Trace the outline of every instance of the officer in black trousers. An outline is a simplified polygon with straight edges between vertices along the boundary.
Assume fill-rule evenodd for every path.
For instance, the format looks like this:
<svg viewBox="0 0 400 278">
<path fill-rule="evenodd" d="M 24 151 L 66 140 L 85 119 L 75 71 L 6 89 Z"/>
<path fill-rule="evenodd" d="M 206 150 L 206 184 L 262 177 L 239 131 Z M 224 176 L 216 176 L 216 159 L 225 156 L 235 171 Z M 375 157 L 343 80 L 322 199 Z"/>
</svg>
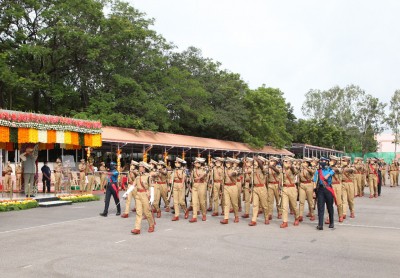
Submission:
<svg viewBox="0 0 400 278">
<path fill-rule="evenodd" d="M 113 162 L 111 162 L 110 165 L 110 169 L 108 182 L 106 192 L 105 201 L 105 205 L 103 213 L 100 213 L 100 215 L 106 217 L 108 214 L 108 210 L 111 197 L 111 194 L 113 197 L 117 207 L 117 211 L 116 216 L 120 215 L 121 211 L 120 200 L 119 201 L 118 181 L 118 177 L 119 173 L 115 167 L 117 165 Z"/>
<path fill-rule="evenodd" d="M 329 159 L 321 156 L 319 164 L 319 169 L 315 172 L 313 180 L 315 184 L 317 201 L 318 207 L 318 218 L 319 222 L 316 230 L 323 230 L 324 217 L 325 203 L 327 208 L 329 216 L 329 228 L 334 228 L 334 214 L 333 203 L 335 199 L 335 195 L 334 191 L 332 187 L 332 176 L 334 175 L 334 171 L 329 167 Z"/>
</svg>

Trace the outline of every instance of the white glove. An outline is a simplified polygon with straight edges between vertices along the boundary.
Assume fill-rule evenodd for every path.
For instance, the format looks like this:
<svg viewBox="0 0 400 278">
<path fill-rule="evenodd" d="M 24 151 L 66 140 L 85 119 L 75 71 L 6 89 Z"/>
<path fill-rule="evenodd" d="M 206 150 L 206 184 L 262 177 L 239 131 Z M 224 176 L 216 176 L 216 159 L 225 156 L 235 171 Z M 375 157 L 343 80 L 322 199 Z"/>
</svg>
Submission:
<svg viewBox="0 0 400 278">
<path fill-rule="evenodd" d="M 127 199 L 128 193 L 129 192 L 125 192 L 122 197 L 125 199 Z"/>
<path fill-rule="evenodd" d="M 152 205 L 154 201 L 154 187 L 150 187 L 150 204 Z"/>
<path fill-rule="evenodd" d="M 130 194 L 135 188 L 134 184 L 133 186 L 132 184 L 130 187 L 129 185 L 128 191 L 127 189 L 126 194 Z"/>
</svg>

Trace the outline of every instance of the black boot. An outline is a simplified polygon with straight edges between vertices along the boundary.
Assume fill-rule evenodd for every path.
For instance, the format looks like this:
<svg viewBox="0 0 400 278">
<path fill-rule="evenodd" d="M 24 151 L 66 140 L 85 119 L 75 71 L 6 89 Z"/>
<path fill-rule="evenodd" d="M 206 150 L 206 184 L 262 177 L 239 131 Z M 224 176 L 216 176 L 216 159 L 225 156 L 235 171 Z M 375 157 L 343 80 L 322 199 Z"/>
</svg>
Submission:
<svg viewBox="0 0 400 278">
<path fill-rule="evenodd" d="M 105 217 L 107 217 L 107 213 L 103 212 L 104 213 L 100 213 L 99 215 Z"/>
<path fill-rule="evenodd" d="M 334 224 L 332 222 L 329 226 L 329 228 L 333 229 L 334 228 Z"/>
<path fill-rule="evenodd" d="M 317 226 L 316 229 L 319 230 L 323 230 L 323 226 Z"/>
<path fill-rule="evenodd" d="M 119 216 L 121 214 L 119 210 L 116 214 L 116 216 Z"/>
</svg>

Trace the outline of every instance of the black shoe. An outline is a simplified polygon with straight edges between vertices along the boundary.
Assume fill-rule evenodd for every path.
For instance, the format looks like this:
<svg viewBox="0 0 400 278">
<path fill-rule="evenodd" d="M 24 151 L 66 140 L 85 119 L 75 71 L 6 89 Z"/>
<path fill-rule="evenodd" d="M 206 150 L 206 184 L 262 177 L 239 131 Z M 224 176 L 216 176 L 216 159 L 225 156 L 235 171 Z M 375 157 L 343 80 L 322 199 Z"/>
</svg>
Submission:
<svg viewBox="0 0 400 278">
<path fill-rule="evenodd" d="M 107 217 L 107 213 L 103 213 L 105 212 L 101 213 L 98 215 L 105 217 Z"/>
<path fill-rule="evenodd" d="M 317 226 L 316 229 L 319 230 L 323 230 L 323 227 L 321 226 Z"/>
<path fill-rule="evenodd" d="M 118 216 L 122 213 L 118 212 L 117 211 L 116 216 Z"/>
<path fill-rule="evenodd" d="M 334 224 L 333 223 L 329 225 L 329 228 L 333 229 L 334 228 Z"/>
</svg>

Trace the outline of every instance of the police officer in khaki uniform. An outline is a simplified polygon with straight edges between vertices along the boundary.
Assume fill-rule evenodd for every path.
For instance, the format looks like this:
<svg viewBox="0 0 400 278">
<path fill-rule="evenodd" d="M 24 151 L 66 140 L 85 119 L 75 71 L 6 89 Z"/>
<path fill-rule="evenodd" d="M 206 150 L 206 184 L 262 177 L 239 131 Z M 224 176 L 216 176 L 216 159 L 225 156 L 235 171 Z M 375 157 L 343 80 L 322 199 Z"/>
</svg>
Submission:
<svg viewBox="0 0 400 278">
<path fill-rule="evenodd" d="M 4 175 L 5 173 L 4 179 L 4 183 L 3 185 L 5 189 L 7 192 L 11 192 L 13 187 L 12 178 L 12 174 L 13 172 L 10 161 L 8 161 L 6 166 L 3 170 Z"/>
<path fill-rule="evenodd" d="M 135 199 L 136 207 L 136 214 L 135 227 L 131 232 L 134 234 L 140 234 L 142 218 L 143 218 L 143 213 L 146 217 L 149 225 L 148 233 L 154 232 L 155 223 L 150 207 L 154 201 L 154 189 L 151 180 L 150 176 L 148 172 L 151 168 L 151 166 L 145 162 L 139 162 L 139 175 L 135 179 L 133 184 L 129 186 L 128 190 L 123 196 L 125 199 L 135 188 L 137 191 Z"/>
<path fill-rule="evenodd" d="M 343 168 L 342 169 L 342 187 L 343 209 L 343 219 L 346 219 L 347 210 L 347 206 L 348 206 L 351 214 L 350 217 L 353 218 L 355 217 L 354 196 L 354 185 L 353 183 L 355 168 L 351 167 L 350 164 L 350 159 L 352 159 L 348 156 L 343 156 L 342 159 Z"/>
<path fill-rule="evenodd" d="M 382 185 L 383 186 L 387 185 L 386 184 L 386 179 L 387 169 L 387 165 L 384 159 L 380 159 L 381 169 Z"/>
<path fill-rule="evenodd" d="M 172 221 L 177 221 L 179 220 L 180 208 L 181 207 L 185 213 L 185 219 L 189 218 L 188 217 L 189 212 L 187 210 L 185 202 L 185 189 L 186 191 L 185 184 L 186 176 L 185 169 L 181 166 L 186 163 L 186 161 L 182 159 L 177 157 L 175 163 L 175 168 L 171 176 L 172 181 L 173 185 L 173 192 L 174 208 L 175 214 L 173 218 L 172 217 Z"/>
<path fill-rule="evenodd" d="M 88 178 L 88 183 L 85 190 L 88 193 L 92 194 L 93 188 L 94 190 L 95 181 L 94 172 L 93 159 L 89 159 L 88 164 L 86 170 L 86 175 Z"/>
<path fill-rule="evenodd" d="M 212 171 L 213 173 L 213 193 L 212 191 L 213 197 L 213 212 L 212 216 L 218 216 L 219 214 L 219 208 L 218 210 L 219 205 L 220 193 L 221 189 L 221 185 L 223 181 L 224 175 L 224 170 L 223 165 L 224 159 L 220 157 L 216 157 L 215 160 L 215 166 Z"/>
<path fill-rule="evenodd" d="M 249 157 L 245 157 L 243 163 L 244 163 L 243 178 L 244 183 L 243 190 L 243 196 L 245 208 L 244 213 L 241 218 L 249 218 L 250 208 L 251 194 L 251 190 L 250 185 L 252 184 L 253 170 L 253 159 Z"/>
<path fill-rule="evenodd" d="M 294 178 L 297 173 L 296 169 L 292 166 L 292 158 L 285 156 L 283 162 L 283 170 L 282 175 L 283 183 L 282 181 L 283 186 L 281 194 L 282 194 L 282 213 L 283 223 L 279 226 L 282 228 L 288 228 L 288 221 L 289 207 L 294 212 L 295 216 L 294 226 L 299 226 L 299 212 L 297 206 L 297 201 L 298 191 L 294 182 Z"/>
<path fill-rule="evenodd" d="M 61 192 L 61 188 L 62 174 L 63 169 L 62 168 L 62 163 L 60 158 L 57 158 L 56 162 L 54 166 L 55 180 L 55 192 L 57 193 Z"/>
<path fill-rule="evenodd" d="M 276 157 L 271 156 L 269 159 L 268 176 L 268 204 L 269 220 L 272 220 L 273 209 L 274 205 L 274 201 L 276 202 L 277 218 L 280 219 L 282 218 L 282 211 L 279 201 L 280 203 L 280 196 L 281 176 L 282 172 L 281 168 L 277 168 L 277 162 L 280 160 Z"/>
<path fill-rule="evenodd" d="M 355 167 L 354 179 L 355 197 L 362 197 L 364 194 L 364 189 L 363 191 L 364 183 L 363 181 L 364 177 L 365 167 L 363 164 L 363 159 L 360 157 L 355 157 L 353 166 Z"/>
<path fill-rule="evenodd" d="M 139 164 L 139 163 L 133 160 L 132 160 L 130 165 L 130 169 L 128 175 L 128 182 L 129 186 L 133 185 L 137 176 L 139 175 L 139 171 L 135 168 L 140 165 Z M 136 199 L 135 198 L 137 193 L 137 187 L 135 187 L 126 197 L 125 207 L 125 211 L 124 212 L 121 216 L 123 218 L 128 218 L 130 209 L 131 201 Z M 136 208 L 133 210 L 136 211 Z"/>
<path fill-rule="evenodd" d="M 213 180 L 215 163 L 215 159 L 212 158 L 208 166 L 207 182 L 208 186 L 207 188 L 208 192 L 208 206 L 207 211 L 210 211 L 210 213 L 213 209 L 213 186 L 214 182 Z"/>
<path fill-rule="evenodd" d="M 194 168 L 192 172 L 190 177 L 192 184 L 192 193 L 193 211 L 193 215 L 190 221 L 188 222 L 193 223 L 197 222 L 197 213 L 200 208 L 202 215 L 202 221 L 206 221 L 206 200 L 207 188 L 206 181 L 207 173 L 203 167 L 201 167 L 205 160 L 206 159 L 197 157 L 194 162 Z"/>
<path fill-rule="evenodd" d="M 268 195 L 266 186 L 268 169 L 264 167 L 264 163 L 265 159 L 264 157 L 264 161 L 258 157 L 254 159 L 254 182 L 252 190 L 252 195 L 251 197 L 253 206 L 252 217 L 252 221 L 247 225 L 252 226 L 256 226 L 257 222 L 257 218 L 259 211 L 259 207 L 261 206 L 264 213 L 264 223 L 269 224 L 268 200 Z"/>
<path fill-rule="evenodd" d="M 154 201 L 152 211 L 153 213 L 157 213 L 157 218 L 161 217 L 161 210 L 159 205 L 160 201 L 161 194 L 160 191 L 160 184 L 157 183 L 159 173 L 157 168 L 158 162 L 152 159 L 151 159 L 149 163 L 150 167 L 150 178 L 151 178 L 154 189 Z"/>
<path fill-rule="evenodd" d="M 80 190 L 82 193 L 85 189 L 86 181 L 86 164 L 84 159 L 81 159 L 80 162 L 79 166 L 78 164 L 78 169 L 80 173 L 79 178 L 80 178 L 79 182 Z"/>
<path fill-rule="evenodd" d="M 167 185 L 168 179 L 168 171 L 164 162 L 160 160 L 157 165 L 158 173 L 159 173 L 158 178 L 157 184 L 159 185 L 161 198 L 163 199 L 165 207 L 165 211 L 167 212 L 171 211 L 169 207 L 170 203 L 168 199 L 168 183 Z M 161 199 L 159 199 L 158 203 L 159 203 Z M 155 202 L 157 201 L 156 199 Z"/>
<path fill-rule="evenodd" d="M 369 198 L 377 198 L 378 196 L 378 179 L 379 181 L 378 172 L 378 166 L 376 162 L 376 159 L 372 158 L 368 166 L 368 174 L 369 186 L 370 194 Z"/>
<path fill-rule="evenodd" d="M 22 170 L 21 163 L 17 163 L 16 166 L 15 173 L 16 171 L 16 187 L 19 192 L 22 190 Z"/>
<path fill-rule="evenodd" d="M 101 189 L 104 190 L 107 183 L 107 172 L 108 170 L 105 165 L 105 162 L 101 162 L 99 169 L 100 173 L 100 181 Z"/>
<path fill-rule="evenodd" d="M 397 185 L 397 176 L 398 164 L 396 160 L 393 160 L 389 167 L 389 171 L 390 179 L 391 184 L 390 187 L 393 187 Z"/>
<path fill-rule="evenodd" d="M 238 171 L 232 167 L 233 163 L 238 161 L 238 160 L 228 157 L 225 163 L 226 166 L 224 170 L 223 183 L 223 187 L 224 209 L 224 220 L 219 221 L 222 224 L 228 224 L 230 206 L 232 205 L 234 212 L 235 220 L 234 218 L 234 223 L 239 223 L 238 206 L 238 189 L 236 185 L 236 181 L 238 173 Z"/>
<path fill-rule="evenodd" d="M 310 218 L 311 222 L 315 220 L 314 212 L 313 207 L 314 209 L 314 202 L 313 198 L 314 190 L 314 186 L 312 182 L 312 179 L 315 172 L 311 167 L 311 163 L 312 159 L 305 157 L 302 161 L 299 173 L 299 183 L 300 181 L 299 190 L 299 222 L 303 222 L 303 215 L 304 211 L 305 201 L 307 199 L 309 211 Z"/>
<path fill-rule="evenodd" d="M 241 194 L 242 190 L 243 176 L 242 169 L 240 166 L 239 168 L 240 160 L 235 160 L 233 163 L 233 169 L 236 169 L 238 173 L 236 180 L 236 185 L 238 188 L 238 211 L 241 212 L 242 210 Z M 231 212 L 233 212 L 233 208 L 231 206 L 230 211 Z"/>
</svg>

